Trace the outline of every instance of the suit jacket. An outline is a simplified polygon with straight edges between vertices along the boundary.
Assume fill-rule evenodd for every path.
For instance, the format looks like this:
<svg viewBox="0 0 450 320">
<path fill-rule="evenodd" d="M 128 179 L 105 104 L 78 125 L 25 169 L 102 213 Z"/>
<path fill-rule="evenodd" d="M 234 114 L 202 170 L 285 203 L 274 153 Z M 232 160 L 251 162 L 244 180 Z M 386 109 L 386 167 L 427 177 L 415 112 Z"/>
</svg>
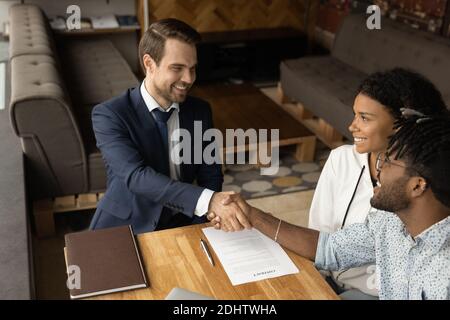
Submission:
<svg viewBox="0 0 450 320">
<path fill-rule="evenodd" d="M 107 172 L 107 189 L 104 196 L 98 204 L 97 209 L 91 223 L 91 229 L 96 229 L 131 224 L 136 234 L 154 230 L 159 220 L 163 206 L 180 212 L 190 217 L 194 217 L 194 211 L 198 199 L 205 187 L 214 191 L 221 191 L 223 181 L 223 177 L 220 164 L 209 165 L 205 164 L 180 164 L 181 181 L 172 180 L 169 176 L 169 157 L 163 152 L 164 148 L 156 123 L 145 104 L 138 87 L 126 91 L 121 95 L 94 107 L 92 114 L 93 127 L 98 147 L 102 154 Z M 184 102 L 179 105 L 179 119 L 180 129 L 186 129 L 191 133 L 192 143 L 191 155 L 193 160 L 194 130 L 194 121 L 202 121 L 202 132 L 213 127 L 211 108 L 208 103 L 200 99 L 188 96 Z M 198 185 L 192 185 L 195 179 Z M 203 150 L 207 143 L 202 143 Z"/>
</svg>

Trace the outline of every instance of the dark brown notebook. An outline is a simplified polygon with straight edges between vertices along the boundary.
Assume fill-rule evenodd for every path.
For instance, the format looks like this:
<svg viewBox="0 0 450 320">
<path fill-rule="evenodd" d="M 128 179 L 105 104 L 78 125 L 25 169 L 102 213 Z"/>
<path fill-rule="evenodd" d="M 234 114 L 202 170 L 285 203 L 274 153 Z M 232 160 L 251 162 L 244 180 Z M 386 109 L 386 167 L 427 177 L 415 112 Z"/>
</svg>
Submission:
<svg viewBox="0 0 450 320">
<path fill-rule="evenodd" d="M 68 269 L 68 284 L 71 298 L 75 299 L 116 292 L 147 287 L 147 282 L 131 226 L 123 226 L 111 228 L 103 229 L 92 231 L 86 231 L 68 234 L 65 237 L 66 249 L 66 261 Z M 80 278 L 74 278 L 78 269 Z"/>
</svg>

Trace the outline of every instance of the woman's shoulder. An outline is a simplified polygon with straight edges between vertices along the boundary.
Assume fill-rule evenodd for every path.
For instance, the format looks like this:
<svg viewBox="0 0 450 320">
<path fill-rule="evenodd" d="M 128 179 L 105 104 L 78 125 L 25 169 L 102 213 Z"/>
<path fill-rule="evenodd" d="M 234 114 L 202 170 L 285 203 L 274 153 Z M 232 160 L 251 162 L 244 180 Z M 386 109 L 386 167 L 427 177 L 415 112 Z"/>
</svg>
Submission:
<svg viewBox="0 0 450 320">
<path fill-rule="evenodd" d="M 326 163 L 327 170 L 333 170 L 334 174 L 346 176 L 353 176 L 352 172 L 359 172 L 362 167 L 367 165 L 367 154 L 359 154 L 355 149 L 353 145 L 344 145 L 339 147 L 332 150 L 327 160 L 327 165 Z"/>
<path fill-rule="evenodd" d="M 347 163 L 352 162 L 357 162 L 359 163 L 362 159 L 363 155 L 360 154 L 355 150 L 354 145 L 343 145 L 341 146 L 336 148 L 331 151 L 329 157 L 333 162 L 343 162 Z"/>
</svg>

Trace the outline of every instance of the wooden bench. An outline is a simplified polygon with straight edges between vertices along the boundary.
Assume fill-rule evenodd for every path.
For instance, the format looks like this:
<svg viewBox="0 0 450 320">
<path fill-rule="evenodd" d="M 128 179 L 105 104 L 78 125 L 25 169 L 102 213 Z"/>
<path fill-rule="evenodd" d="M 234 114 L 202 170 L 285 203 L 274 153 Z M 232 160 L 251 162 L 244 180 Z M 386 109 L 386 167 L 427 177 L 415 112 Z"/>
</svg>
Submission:
<svg viewBox="0 0 450 320">
<path fill-rule="evenodd" d="M 104 193 L 90 193 L 88 194 L 82 194 L 59 197 L 51 199 L 45 199 L 34 201 L 33 206 L 33 212 L 35 224 L 36 234 L 39 238 L 54 236 L 56 231 L 54 217 L 54 213 L 61 213 L 92 209 L 96 208 L 98 202 L 103 197 Z"/>
</svg>

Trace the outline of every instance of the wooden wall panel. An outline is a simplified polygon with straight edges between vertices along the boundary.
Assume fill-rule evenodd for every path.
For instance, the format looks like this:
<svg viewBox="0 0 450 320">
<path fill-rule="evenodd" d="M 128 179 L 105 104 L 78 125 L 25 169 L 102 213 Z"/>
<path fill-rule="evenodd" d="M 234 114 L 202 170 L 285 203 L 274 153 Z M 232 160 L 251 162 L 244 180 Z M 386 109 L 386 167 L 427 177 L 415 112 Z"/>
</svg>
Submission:
<svg viewBox="0 0 450 320">
<path fill-rule="evenodd" d="M 315 0 L 148 0 L 150 23 L 163 18 L 176 18 L 184 21 L 194 27 L 200 32 L 226 31 L 235 30 L 253 29 L 260 28 L 291 27 L 304 30 L 305 13 L 309 2 L 315 2 Z"/>
</svg>

